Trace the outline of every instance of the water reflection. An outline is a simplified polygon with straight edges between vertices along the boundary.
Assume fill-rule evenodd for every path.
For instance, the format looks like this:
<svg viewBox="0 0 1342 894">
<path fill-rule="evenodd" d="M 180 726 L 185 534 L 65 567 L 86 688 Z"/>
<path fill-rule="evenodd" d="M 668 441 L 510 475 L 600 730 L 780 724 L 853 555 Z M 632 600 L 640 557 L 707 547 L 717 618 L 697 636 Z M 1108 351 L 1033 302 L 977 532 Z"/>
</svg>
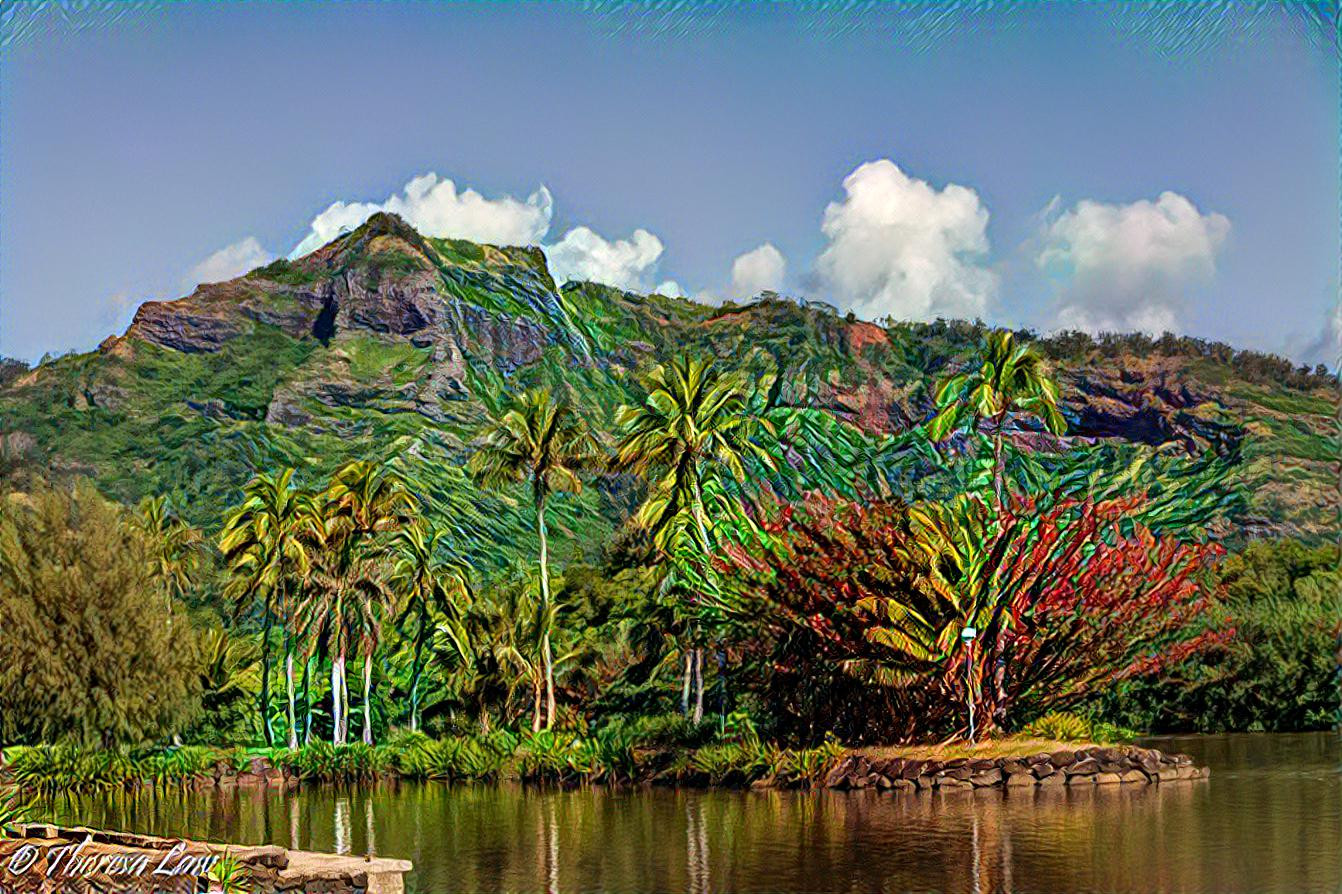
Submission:
<svg viewBox="0 0 1342 894">
<path fill-rule="evenodd" d="M 1335 892 L 1342 889 L 1342 784 L 1337 737 L 1321 735 L 1200 737 L 1156 742 L 1159 747 L 1190 753 L 1213 766 L 1213 779 L 1160 785 L 961 791 L 933 794 L 678 791 L 665 789 L 544 791 L 514 786 L 389 785 L 361 792 L 313 787 L 292 794 L 253 790 L 136 792 L 49 803 L 55 819 L 141 831 L 249 843 L 273 842 L 323 850 L 408 857 L 417 865 L 412 882 L 418 892 L 607 890 L 630 891 L 1100 891 Z"/>
</svg>

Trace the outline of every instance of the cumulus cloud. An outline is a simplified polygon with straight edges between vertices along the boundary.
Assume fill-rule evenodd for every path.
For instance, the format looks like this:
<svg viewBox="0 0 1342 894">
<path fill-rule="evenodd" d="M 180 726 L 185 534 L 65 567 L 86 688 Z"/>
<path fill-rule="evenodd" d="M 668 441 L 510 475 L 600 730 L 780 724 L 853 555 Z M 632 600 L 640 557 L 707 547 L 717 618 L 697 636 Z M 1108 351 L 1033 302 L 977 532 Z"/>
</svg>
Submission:
<svg viewBox="0 0 1342 894">
<path fill-rule="evenodd" d="M 568 231 L 560 241 L 546 248 L 550 269 L 557 281 L 594 281 L 630 291 L 649 291 L 651 280 L 664 249 L 662 242 L 653 234 L 643 229 L 636 229 L 628 239 L 608 240 L 586 226 L 580 226 Z M 666 281 L 660 288 L 670 285 L 680 289 L 673 281 Z"/>
<path fill-rule="evenodd" d="M 997 276 L 986 267 L 988 213 L 974 190 L 952 183 L 939 190 L 922 180 L 909 176 L 889 159 L 863 163 L 843 180 L 844 200 L 830 203 L 823 214 L 822 231 L 828 242 L 816 262 L 817 281 L 847 309 L 870 319 L 888 315 L 902 319 L 930 320 L 939 317 L 982 317 L 997 290 Z"/>
<path fill-rule="evenodd" d="M 215 252 L 188 271 L 185 283 L 188 287 L 198 284 L 219 282 L 233 278 L 265 264 L 272 260 L 274 256 L 263 248 L 255 237 L 250 236 Z"/>
<path fill-rule="evenodd" d="M 397 213 L 423 234 L 437 237 L 449 237 L 502 245 L 521 245 L 538 244 L 548 231 L 552 213 L 552 195 L 543 185 L 524 200 L 507 195 L 492 200 L 467 187 L 459 191 L 454 182 L 431 172 L 414 178 L 407 183 L 402 191 L 379 203 L 337 201 L 313 218 L 309 232 L 290 255 L 295 257 L 311 252 L 343 232 L 355 228 L 377 211 Z"/>
<path fill-rule="evenodd" d="M 770 243 L 766 242 L 752 250 L 737 257 L 732 264 L 732 274 L 731 292 L 735 297 L 748 298 L 767 290 L 777 291 L 782 286 L 786 270 L 786 260 L 780 251 Z"/>
<path fill-rule="evenodd" d="M 1035 263 L 1057 283 L 1059 299 L 1054 320 L 1057 328 L 1090 331 L 1140 331 L 1156 334 L 1177 328 L 1188 291 L 1213 279 L 1218 254 L 1230 230 L 1230 221 L 1218 213 L 1203 213 L 1186 197 L 1166 190 L 1154 201 L 1142 200 L 1127 204 L 1108 204 L 1085 200 L 1058 215 L 1055 202 L 1046 217 Z"/>
</svg>

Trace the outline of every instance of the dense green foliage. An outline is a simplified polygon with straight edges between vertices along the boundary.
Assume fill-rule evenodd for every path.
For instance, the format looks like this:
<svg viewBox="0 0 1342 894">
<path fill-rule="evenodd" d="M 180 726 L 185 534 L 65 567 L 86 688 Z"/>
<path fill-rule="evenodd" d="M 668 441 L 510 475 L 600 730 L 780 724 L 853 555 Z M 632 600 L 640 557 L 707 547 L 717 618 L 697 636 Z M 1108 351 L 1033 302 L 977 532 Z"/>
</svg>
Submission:
<svg viewBox="0 0 1342 894">
<path fill-rule="evenodd" d="M 86 744 L 136 743 L 157 739 L 180 728 L 195 710 L 198 700 L 196 631 L 170 592 L 153 545 L 122 508 L 108 503 L 86 485 L 71 493 L 49 488 L 0 495 L 0 615 L 4 627 L 0 640 L 0 737 L 5 741 L 69 739 Z"/>
<path fill-rule="evenodd" d="M 275 263 L 172 304 L 145 306 L 128 335 L 86 355 L 71 355 L 0 375 L 0 472 L 7 490 L 5 605 L 51 640 L 47 671 L 61 688 L 83 644 L 60 619 L 103 600 L 136 609 L 128 625 L 150 625 L 149 605 L 163 605 L 179 648 L 168 649 L 161 627 L 145 635 L 149 654 L 115 655 L 103 666 L 155 705 L 136 722 L 86 706 L 89 688 L 24 691 L 42 656 L 0 668 L 5 741 L 46 741 L 280 745 L 314 777 L 363 777 L 401 760 L 418 775 L 475 779 L 499 772 L 505 752 L 528 778 L 624 780 L 648 731 L 631 727 L 677 710 L 696 732 L 715 714 L 718 739 L 676 744 L 709 779 L 746 764 L 782 773 L 786 746 L 817 745 L 836 732 L 855 743 L 963 735 L 959 706 L 971 697 L 982 729 L 1013 732 L 1064 707 L 1138 727 L 1282 727 L 1326 724 L 1336 684 L 1322 663 L 1336 578 L 1312 547 L 1336 527 L 1335 385 L 1326 376 L 1194 340 L 1059 336 L 1044 341 L 961 322 L 875 325 L 774 296 L 719 308 L 580 282 L 557 290 L 538 251 L 423 238 L 389 215 L 379 215 L 308 257 Z M 69 502 L 35 535 L 13 513 Z M 131 515 L 92 502 L 87 484 L 138 509 Z M 42 556 L 68 540 L 88 554 L 59 562 Z M 1287 538 L 1273 548 L 1244 544 L 1265 530 Z M 973 653 L 957 642 L 965 625 L 983 633 Z M 171 679 L 172 693 L 144 688 L 148 675 Z M 82 518 L 106 514 L 102 543 Z M 352 718 L 364 744 L 347 746 Z"/>
<path fill-rule="evenodd" d="M 1159 731 L 1280 731 L 1326 729 L 1339 722 L 1339 638 L 1342 634 L 1342 575 L 1336 546 L 1308 548 L 1293 540 L 1253 542 L 1242 554 L 1230 557 L 1219 570 L 1225 597 L 1223 608 L 1236 635 L 1199 656 L 1116 689 L 1098 702 L 1103 714 L 1125 724 Z"/>
</svg>

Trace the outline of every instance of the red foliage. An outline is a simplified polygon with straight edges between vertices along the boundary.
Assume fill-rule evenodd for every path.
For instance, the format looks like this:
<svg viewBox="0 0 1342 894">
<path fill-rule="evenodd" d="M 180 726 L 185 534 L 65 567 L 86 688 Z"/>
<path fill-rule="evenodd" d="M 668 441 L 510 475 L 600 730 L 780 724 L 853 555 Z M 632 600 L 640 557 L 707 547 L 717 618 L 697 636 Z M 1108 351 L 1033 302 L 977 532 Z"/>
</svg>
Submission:
<svg viewBox="0 0 1342 894">
<path fill-rule="evenodd" d="M 988 525 L 982 541 L 982 581 L 945 581 L 951 593 L 982 593 L 973 605 L 953 603 L 931 582 L 936 575 L 926 536 L 900 502 L 857 503 L 811 495 L 801 506 L 776 506 L 765 511 L 761 526 L 775 537 L 776 549 L 766 557 L 732 554 L 730 563 L 750 576 L 769 607 L 775 628 L 774 685 L 830 689 L 819 701 L 833 718 L 871 709 L 874 696 L 890 709 L 887 717 L 865 717 L 858 737 L 891 739 L 944 734 L 963 710 L 967 678 L 971 680 L 981 726 L 1007 726 L 1013 718 L 1064 706 L 1125 678 L 1161 670 L 1232 634 L 1212 622 L 1206 574 L 1222 552 L 1218 546 L 1157 537 L 1132 520 L 1144 499 L 1137 497 L 1102 502 L 1060 501 L 1039 512 L 1034 503 L 1017 500 L 1005 517 Z M 980 629 L 972 656 L 952 637 L 941 637 L 932 657 L 920 660 L 883 644 L 871 632 L 888 622 L 867 600 L 898 600 L 941 629 L 957 631 L 968 622 Z M 861 685 L 842 685 L 844 675 Z"/>
</svg>

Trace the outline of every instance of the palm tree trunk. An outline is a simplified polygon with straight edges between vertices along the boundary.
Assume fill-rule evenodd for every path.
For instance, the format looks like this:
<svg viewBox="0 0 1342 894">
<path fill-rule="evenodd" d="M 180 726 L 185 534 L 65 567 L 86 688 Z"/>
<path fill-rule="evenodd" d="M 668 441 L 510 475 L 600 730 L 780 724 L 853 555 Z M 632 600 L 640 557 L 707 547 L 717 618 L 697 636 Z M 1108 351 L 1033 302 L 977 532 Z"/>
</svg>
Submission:
<svg viewBox="0 0 1342 894">
<path fill-rule="evenodd" d="M 268 589 L 264 607 L 262 642 L 262 667 L 260 699 L 263 738 L 268 747 L 274 745 L 274 738 L 270 718 L 270 635 L 272 627 L 272 593 Z"/>
<path fill-rule="evenodd" d="M 543 496 L 536 494 L 536 517 L 539 542 L 539 566 L 543 617 L 549 618 L 550 595 L 548 573 L 548 552 L 547 533 L 545 521 L 545 501 Z M 552 658 L 548 625 L 542 636 L 542 654 L 545 683 L 546 713 L 546 728 L 552 727 L 555 721 L 556 703 L 554 690 Z"/>
<path fill-rule="evenodd" d="M 333 728 L 332 733 L 332 742 L 336 745 L 344 745 L 344 731 L 341 700 L 343 684 L 345 657 L 343 651 L 333 657 L 331 671 L 331 695 Z"/>
<path fill-rule="evenodd" d="M 286 625 L 285 636 L 285 660 L 289 738 L 289 747 L 293 749 L 298 747 L 298 738 L 295 697 L 294 658 L 291 632 Z"/>
<path fill-rule="evenodd" d="M 303 744 L 308 744 L 311 740 L 312 714 L 312 707 L 310 683 L 310 675 L 313 658 L 310 654 L 305 656 L 302 681 L 302 695 L 304 719 L 303 730 Z"/>
<path fill-rule="evenodd" d="M 372 746 L 373 740 L 371 713 L 372 648 L 369 648 L 364 659 L 363 690 L 363 743 Z"/>
<path fill-rule="evenodd" d="M 532 678 L 533 710 L 533 715 L 532 728 L 533 732 L 539 732 L 542 722 L 542 687 L 540 678 L 533 673 Z"/>
<path fill-rule="evenodd" d="M 1004 475 L 1003 458 L 1003 441 L 1002 426 L 1004 422 L 1004 417 L 999 417 L 993 439 L 994 451 L 994 487 L 996 502 L 996 508 L 999 515 L 1004 511 L 1004 503 L 1003 480 Z"/>
<path fill-rule="evenodd" d="M 421 603 L 419 624 L 414 647 L 414 654 L 412 665 L 410 730 L 415 733 L 418 729 L 419 701 L 419 686 L 422 669 L 422 658 L 423 650 L 427 636 L 428 617 L 426 607 Z"/>
<path fill-rule="evenodd" d="M 701 647 L 696 646 L 694 650 L 695 703 L 692 721 L 696 725 L 702 722 L 703 714 L 704 689 L 703 676 L 703 651 Z"/>
<path fill-rule="evenodd" d="M 690 697 L 692 684 L 693 654 L 693 649 L 686 648 L 684 652 L 685 662 L 681 698 L 682 716 L 689 718 L 690 710 Z"/>
</svg>

